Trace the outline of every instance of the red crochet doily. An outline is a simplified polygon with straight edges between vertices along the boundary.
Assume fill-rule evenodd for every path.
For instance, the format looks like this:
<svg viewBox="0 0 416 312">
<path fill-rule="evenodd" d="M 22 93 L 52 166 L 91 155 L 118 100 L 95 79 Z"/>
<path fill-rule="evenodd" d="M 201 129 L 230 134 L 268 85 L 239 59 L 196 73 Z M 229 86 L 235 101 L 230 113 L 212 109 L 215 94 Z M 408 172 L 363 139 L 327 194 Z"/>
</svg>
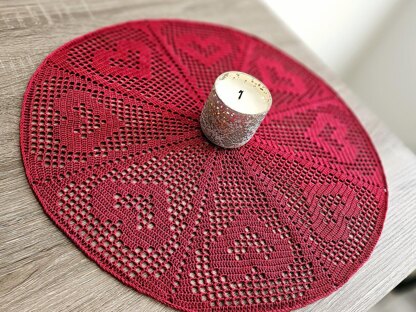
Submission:
<svg viewBox="0 0 416 312">
<path fill-rule="evenodd" d="M 232 29 L 201 23 L 178 21 L 139 21 L 105 28 L 71 41 L 48 56 L 31 79 L 24 97 L 21 124 L 21 147 L 27 177 L 46 213 L 71 240 L 102 268 L 127 285 L 172 307 L 185 311 L 237 310 L 280 311 L 298 308 L 329 294 L 345 283 L 370 255 L 381 233 L 387 205 L 386 183 L 380 162 L 369 138 L 359 122 L 333 90 L 311 72 L 275 48 L 256 38 Z M 203 137 L 199 124 L 199 115 L 216 77 L 223 72 L 231 70 L 247 72 L 263 81 L 273 94 L 273 106 L 252 140 L 240 149 L 225 150 L 212 145 Z"/>
</svg>

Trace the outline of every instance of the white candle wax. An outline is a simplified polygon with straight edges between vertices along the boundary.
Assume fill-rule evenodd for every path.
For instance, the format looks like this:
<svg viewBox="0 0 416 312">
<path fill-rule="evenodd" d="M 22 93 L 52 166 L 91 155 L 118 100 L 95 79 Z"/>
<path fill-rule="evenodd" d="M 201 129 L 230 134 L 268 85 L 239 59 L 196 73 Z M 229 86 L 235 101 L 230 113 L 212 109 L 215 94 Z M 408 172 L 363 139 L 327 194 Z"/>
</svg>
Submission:
<svg viewBox="0 0 416 312">
<path fill-rule="evenodd" d="M 266 112 L 270 108 L 270 104 L 268 98 L 266 98 L 263 84 L 253 77 L 247 74 L 239 72 L 229 72 L 222 75 L 215 83 L 215 87 L 218 97 L 222 100 L 225 105 L 238 112 L 245 114 L 260 114 Z"/>
</svg>

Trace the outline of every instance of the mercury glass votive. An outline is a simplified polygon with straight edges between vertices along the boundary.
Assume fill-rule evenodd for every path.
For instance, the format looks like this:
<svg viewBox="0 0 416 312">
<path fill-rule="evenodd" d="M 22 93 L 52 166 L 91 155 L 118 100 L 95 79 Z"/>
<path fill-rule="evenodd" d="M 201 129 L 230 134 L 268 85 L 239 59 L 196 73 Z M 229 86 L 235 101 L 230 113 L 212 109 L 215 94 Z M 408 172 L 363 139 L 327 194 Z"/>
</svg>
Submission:
<svg viewBox="0 0 416 312">
<path fill-rule="evenodd" d="M 248 142 L 253 136 L 271 107 L 272 99 L 270 92 L 264 84 L 253 76 L 242 72 L 234 71 L 230 71 L 222 74 L 216 79 L 213 87 L 208 97 L 201 113 L 200 120 L 201 129 L 206 137 L 213 143 L 224 148 L 237 148 L 242 146 Z"/>
</svg>

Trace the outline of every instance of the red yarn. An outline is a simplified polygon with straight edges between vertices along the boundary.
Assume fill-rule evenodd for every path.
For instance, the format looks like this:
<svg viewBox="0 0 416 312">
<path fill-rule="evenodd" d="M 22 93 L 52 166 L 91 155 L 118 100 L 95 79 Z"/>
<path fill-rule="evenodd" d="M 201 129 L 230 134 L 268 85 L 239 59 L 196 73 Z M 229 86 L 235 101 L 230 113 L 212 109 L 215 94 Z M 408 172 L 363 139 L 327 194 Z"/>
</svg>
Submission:
<svg viewBox="0 0 416 312">
<path fill-rule="evenodd" d="M 351 112 L 331 88 L 300 64 L 261 40 L 232 29 L 201 23 L 178 21 L 139 21 L 105 28 L 71 41 L 48 56 L 31 79 L 24 97 L 21 124 L 21 147 L 27 177 L 45 211 L 61 230 L 99 266 L 127 285 L 172 307 L 185 311 L 207 311 L 225 309 L 229 311 L 285 311 L 303 306 L 329 294 L 345 283 L 370 255 L 381 233 L 387 205 L 386 183 L 379 159 L 365 131 Z M 205 139 L 199 127 L 199 114 L 216 77 L 229 69 L 244 71 L 262 80 L 272 92 L 274 103 L 254 138 L 240 149 L 226 150 L 214 146 Z"/>
</svg>

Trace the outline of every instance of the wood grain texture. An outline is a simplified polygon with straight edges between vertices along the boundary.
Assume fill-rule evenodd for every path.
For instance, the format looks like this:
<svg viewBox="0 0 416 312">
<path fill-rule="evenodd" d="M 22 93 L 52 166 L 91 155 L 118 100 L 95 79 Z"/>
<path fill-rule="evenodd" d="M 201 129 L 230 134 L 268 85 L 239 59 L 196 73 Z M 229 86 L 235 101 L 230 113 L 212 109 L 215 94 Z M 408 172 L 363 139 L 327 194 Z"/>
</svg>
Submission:
<svg viewBox="0 0 416 312">
<path fill-rule="evenodd" d="M 332 85 L 355 112 L 370 134 L 380 155 L 386 172 L 389 190 L 389 207 L 384 229 L 379 242 L 369 261 L 339 290 L 332 295 L 302 309 L 302 311 L 365 311 L 376 303 L 416 267 L 416 157 L 369 112 L 341 81 L 328 71 L 302 44 L 292 33 L 257 1 L 244 0 L 236 1 L 171 1 L 149 0 L 143 1 L 75 0 L 63 2 L 51 0 L 0 0 L 0 220 L 0 311 L 171 311 L 171 309 L 123 285 L 114 278 L 101 270 L 80 251 L 57 229 L 43 212 L 27 183 L 19 151 L 19 122 L 22 97 L 28 81 L 36 68 L 48 53 L 75 37 L 104 26 L 129 20 L 149 18 L 179 18 L 214 22 L 232 26 L 257 35 L 290 54 L 312 69 Z"/>
</svg>

